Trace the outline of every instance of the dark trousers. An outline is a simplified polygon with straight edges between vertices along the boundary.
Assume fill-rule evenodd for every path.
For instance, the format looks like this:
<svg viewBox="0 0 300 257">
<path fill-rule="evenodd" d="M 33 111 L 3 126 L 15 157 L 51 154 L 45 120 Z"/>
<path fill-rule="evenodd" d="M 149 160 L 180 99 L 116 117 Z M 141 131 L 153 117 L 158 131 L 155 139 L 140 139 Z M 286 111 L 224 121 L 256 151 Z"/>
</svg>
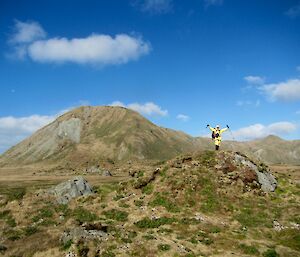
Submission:
<svg viewBox="0 0 300 257">
<path fill-rule="evenodd" d="M 215 150 L 218 151 L 219 149 L 219 145 L 215 145 Z"/>
</svg>

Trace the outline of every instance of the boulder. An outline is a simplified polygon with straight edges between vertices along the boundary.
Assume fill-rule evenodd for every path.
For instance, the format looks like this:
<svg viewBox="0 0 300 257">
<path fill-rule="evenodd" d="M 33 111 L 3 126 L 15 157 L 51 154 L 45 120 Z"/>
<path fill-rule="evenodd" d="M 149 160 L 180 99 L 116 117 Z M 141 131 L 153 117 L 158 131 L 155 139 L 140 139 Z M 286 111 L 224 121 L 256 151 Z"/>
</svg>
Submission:
<svg viewBox="0 0 300 257">
<path fill-rule="evenodd" d="M 246 157 L 238 153 L 235 153 L 235 163 L 237 164 L 248 168 L 248 172 L 253 171 L 256 173 L 257 179 L 260 185 L 261 185 L 261 189 L 266 192 L 272 192 L 276 189 L 277 185 L 277 181 L 275 177 L 269 172 L 268 168 L 264 165 L 258 165 L 250 160 Z"/>
<path fill-rule="evenodd" d="M 89 195 L 93 193 L 92 187 L 89 184 L 83 177 L 79 176 L 59 184 L 50 190 L 49 193 L 54 195 L 56 198 L 58 203 L 62 204 L 66 204 L 72 199 L 80 196 Z"/>
<path fill-rule="evenodd" d="M 108 226 L 96 223 L 94 224 L 86 224 L 81 227 L 75 227 L 65 231 L 61 237 L 61 240 L 64 244 L 71 240 L 72 240 L 72 242 L 76 243 L 80 241 L 101 240 L 108 238 L 107 227 Z"/>
</svg>

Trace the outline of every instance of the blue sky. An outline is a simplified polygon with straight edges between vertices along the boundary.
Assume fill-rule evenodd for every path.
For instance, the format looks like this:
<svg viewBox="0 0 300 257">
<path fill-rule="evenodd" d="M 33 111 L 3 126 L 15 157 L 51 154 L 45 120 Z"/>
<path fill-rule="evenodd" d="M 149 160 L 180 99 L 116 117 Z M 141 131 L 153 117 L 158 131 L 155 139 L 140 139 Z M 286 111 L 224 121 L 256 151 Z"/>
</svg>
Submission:
<svg viewBox="0 0 300 257">
<path fill-rule="evenodd" d="M 275 134 L 287 139 L 300 139 L 300 1 L 296 0 L 186 0 L 164 0 L 56 1 L 26 1 L 2 0 L 0 4 L 0 73 L 1 96 L 0 101 L 0 152 L 21 140 L 65 111 L 80 105 L 122 105 L 138 111 L 158 125 L 184 131 L 194 136 L 204 135 L 208 133 L 205 129 L 206 124 L 229 124 L 238 140 L 249 140 Z"/>
</svg>

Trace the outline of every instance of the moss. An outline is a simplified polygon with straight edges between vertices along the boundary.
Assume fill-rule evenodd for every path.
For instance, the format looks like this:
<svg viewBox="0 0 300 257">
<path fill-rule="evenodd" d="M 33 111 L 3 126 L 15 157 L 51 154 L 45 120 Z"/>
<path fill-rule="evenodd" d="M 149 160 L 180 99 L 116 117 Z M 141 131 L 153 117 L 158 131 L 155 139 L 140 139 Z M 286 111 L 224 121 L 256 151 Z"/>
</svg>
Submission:
<svg viewBox="0 0 300 257">
<path fill-rule="evenodd" d="M 128 220 L 128 213 L 124 211 L 122 211 L 115 209 L 110 209 L 112 210 L 104 211 L 103 213 L 106 217 L 106 218 L 118 221 L 124 222 Z"/>
</svg>

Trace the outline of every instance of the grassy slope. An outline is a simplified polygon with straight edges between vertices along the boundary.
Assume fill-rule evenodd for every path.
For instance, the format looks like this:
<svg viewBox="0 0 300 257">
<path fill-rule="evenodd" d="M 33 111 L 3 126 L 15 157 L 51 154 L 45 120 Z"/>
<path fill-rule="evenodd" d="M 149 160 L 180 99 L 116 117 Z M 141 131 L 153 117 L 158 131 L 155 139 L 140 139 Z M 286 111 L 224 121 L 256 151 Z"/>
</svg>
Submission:
<svg viewBox="0 0 300 257">
<path fill-rule="evenodd" d="M 36 252 L 36 256 L 61 256 L 65 252 L 70 250 L 82 254 L 82 249 L 88 249 L 90 256 L 96 256 L 96 250 L 100 249 L 99 256 L 229 256 L 233 253 L 237 256 L 276 256 L 275 251 L 282 257 L 299 256 L 300 251 L 299 230 L 288 228 L 281 231 L 275 231 L 272 227 L 274 219 L 284 226 L 290 227 L 292 222 L 300 223 L 299 209 L 300 191 L 299 184 L 295 183 L 288 175 L 279 175 L 279 187 L 274 193 L 262 194 L 256 190 L 245 192 L 240 184 L 228 184 L 220 182 L 220 174 L 213 168 L 216 162 L 214 152 L 206 152 L 193 157 L 193 162 L 182 163 L 177 165 L 181 158 L 162 164 L 161 169 L 156 175 L 154 180 L 142 187 L 143 181 L 147 181 L 157 166 L 149 166 L 139 167 L 137 178 L 121 184 L 108 184 L 96 188 L 97 193 L 92 196 L 80 198 L 71 202 L 67 207 L 57 205 L 49 198 L 29 193 L 22 200 L 23 192 L 9 193 L 9 202 L 1 206 L 0 222 L 2 234 L 6 239 L 3 245 L 9 248 L 6 252 L 7 256 L 18 255 L 31 256 Z M 93 222 L 98 221 L 109 225 L 109 239 L 103 243 L 96 242 L 78 243 L 72 242 L 61 246 L 58 239 L 64 229 L 74 227 L 79 222 Z M 63 215 L 64 221 L 58 217 Z M 41 240 L 35 242 L 36 237 Z"/>
</svg>

